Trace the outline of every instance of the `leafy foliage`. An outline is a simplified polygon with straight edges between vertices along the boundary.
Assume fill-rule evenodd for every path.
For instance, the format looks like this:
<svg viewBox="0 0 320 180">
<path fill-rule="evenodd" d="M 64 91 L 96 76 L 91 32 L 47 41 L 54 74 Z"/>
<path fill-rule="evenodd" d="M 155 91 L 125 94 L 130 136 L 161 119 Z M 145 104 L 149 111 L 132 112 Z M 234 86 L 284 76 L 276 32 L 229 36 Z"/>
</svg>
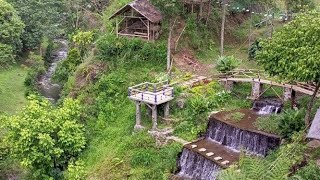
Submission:
<svg viewBox="0 0 320 180">
<path fill-rule="evenodd" d="M 11 64 L 15 62 L 14 56 L 15 57 L 13 50 L 13 49 L 10 45 L 2 44 L 0 42 L 0 66 L 3 67 L 7 67 Z"/>
<path fill-rule="evenodd" d="M 56 71 L 52 79 L 60 84 L 65 84 L 67 81 L 70 75 L 72 75 L 76 70 L 79 64 L 80 65 L 82 62 L 82 58 L 81 60 L 80 52 L 76 48 L 72 49 L 68 52 L 68 55 L 66 59 L 60 62 L 59 63 L 57 67 Z"/>
<path fill-rule="evenodd" d="M 302 109 L 298 111 L 293 110 L 289 110 L 285 111 L 283 115 L 279 117 L 279 129 L 281 133 L 282 136 L 287 137 L 291 137 L 293 133 L 298 132 L 304 129 L 305 127 L 305 125 L 303 119 L 305 114 L 305 110 L 303 109 Z"/>
<path fill-rule="evenodd" d="M 273 115 L 266 117 L 261 117 L 255 122 L 255 126 L 260 130 L 265 131 L 271 133 L 282 135 L 285 138 L 291 137 L 294 133 L 298 132 L 304 129 L 305 127 L 304 123 L 303 118 L 305 114 L 305 110 L 301 109 L 297 111 L 290 109 L 289 109 L 278 115 Z"/>
<path fill-rule="evenodd" d="M 165 44 L 159 43 L 154 43 L 144 42 L 141 40 L 136 38 L 131 40 L 123 37 L 117 37 L 113 35 L 105 35 L 98 40 L 97 44 L 98 54 L 97 53 L 98 58 L 104 61 L 114 61 L 121 58 L 130 59 L 130 61 L 149 61 L 153 59 L 157 61 L 163 61 L 166 57 L 166 48 Z"/>
<path fill-rule="evenodd" d="M 72 161 L 69 163 L 67 171 L 64 174 L 64 178 L 67 180 L 85 180 L 86 174 L 86 172 L 84 168 L 84 162 L 80 160 L 79 160 L 75 162 Z"/>
<path fill-rule="evenodd" d="M 249 59 L 251 60 L 255 59 L 256 55 L 258 51 L 261 51 L 261 46 L 259 44 L 259 40 L 257 40 L 253 43 L 252 43 L 249 49 Z"/>
<path fill-rule="evenodd" d="M 16 54 L 16 53 L 20 51 L 21 45 L 20 37 L 23 31 L 24 25 L 19 16 L 18 16 L 16 11 L 10 4 L 3 0 L 0 0 L 0 20 L 1 24 L 0 33 L 0 66 L 6 66 L 14 62 L 14 58 Z"/>
<path fill-rule="evenodd" d="M 217 62 L 217 70 L 224 73 L 232 70 L 238 67 L 240 63 L 240 61 L 233 56 L 220 56 Z"/>
<path fill-rule="evenodd" d="M 320 61 L 318 61 L 319 54 L 316 49 L 320 48 L 320 43 L 318 34 L 320 33 L 320 27 L 316 24 L 320 24 L 320 13 L 316 12 L 310 12 L 296 17 L 295 19 L 274 34 L 273 38 L 269 40 L 265 40 L 260 43 L 262 50 L 257 55 L 257 60 L 264 68 L 267 71 L 272 75 L 280 76 L 282 79 L 294 81 L 309 82 L 309 81 L 316 82 L 320 82 L 320 72 L 317 70 L 320 65 Z"/>
<path fill-rule="evenodd" d="M 22 35 L 22 40 L 23 46 L 25 50 L 34 49 L 39 46 L 41 41 L 44 36 L 51 37 L 55 37 L 55 35 L 59 34 L 59 29 L 61 26 L 64 14 L 63 12 L 64 10 L 63 1 L 49 0 L 27 0 L 29 1 L 21 0 L 8 0 L 15 8 L 25 25 L 24 31 Z"/>
<path fill-rule="evenodd" d="M 309 179 L 316 180 L 320 180 L 320 169 L 316 162 L 314 161 L 310 161 L 309 164 L 301 169 L 291 178 L 289 178 L 293 180 L 298 179 L 303 179 L 307 180 Z"/>
<path fill-rule="evenodd" d="M 7 117 L 5 120 L 5 128 L 7 132 L 5 136 L 5 141 L 9 146 L 12 155 L 18 159 L 24 167 L 31 169 L 35 178 L 47 179 L 50 177 L 58 177 L 62 174 L 60 172 L 66 169 L 70 159 L 76 158 L 83 149 L 86 143 L 83 126 L 78 123 L 80 116 L 80 107 L 79 102 L 69 99 L 65 100 L 62 107 L 54 109 L 47 100 L 39 100 L 31 96 L 31 100 L 22 113 L 16 116 Z"/>
<path fill-rule="evenodd" d="M 288 144 L 281 146 L 279 150 L 270 155 L 266 159 L 262 159 L 257 157 L 247 157 L 243 155 L 240 157 L 240 161 L 238 165 L 232 168 L 222 171 L 219 175 L 218 179 L 225 180 L 238 180 L 257 179 L 266 180 L 283 179 L 287 179 L 291 167 L 297 163 L 301 162 L 303 158 L 304 152 L 306 146 L 302 143 L 302 139 L 303 135 L 300 133 L 295 135 L 292 142 Z"/>
<path fill-rule="evenodd" d="M 29 70 L 24 82 L 25 85 L 28 89 L 29 90 L 25 93 L 27 94 L 31 93 L 35 91 L 37 87 L 37 82 L 41 74 L 42 75 L 45 71 L 45 64 L 43 58 L 39 55 L 34 54 L 36 53 L 31 52 L 29 55 L 27 61 L 26 59 L 26 63 L 30 66 L 30 70 Z"/>
<path fill-rule="evenodd" d="M 88 50 L 88 46 L 92 44 L 94 39 L 94 33 L 91 31 L 86 32 L 80 31 L 72 37 L 73 42 L 79 50 L 80 51 L 80 55 L 83 59 L 83 57 L 87 51 Z"/>
</svg>

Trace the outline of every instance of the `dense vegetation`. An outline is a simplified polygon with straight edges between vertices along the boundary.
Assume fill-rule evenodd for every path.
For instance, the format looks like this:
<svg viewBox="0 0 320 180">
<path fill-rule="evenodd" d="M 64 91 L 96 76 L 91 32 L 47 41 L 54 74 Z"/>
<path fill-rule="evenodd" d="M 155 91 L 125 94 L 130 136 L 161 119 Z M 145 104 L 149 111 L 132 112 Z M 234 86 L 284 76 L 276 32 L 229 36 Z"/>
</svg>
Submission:
<svg viewBox="0 0 320 180">
<path fill-rule="evenodd" d="M 174 67 L 170 73 L 165 72 L 167 52 L 167 35 L 171 28 L 184 30 L 176 51 L 185 50 L 194 54 L 204 66 L 214 63 L 214 70 L 225 73 L 238 67 L 251 68 L 256 67 L 256 62 L 260 63 L 266 71 L 283 79 L 319 82 L 317 54 L 319 27 L 319 13 L 314 11 L 301 15 L 275 33 L 271 40 L 262 39 L 255 42 L 249 53 L 250 58 L 257 61 L 247 61 L 248 52 L 242 41 L 246 43 L 248 27 L 261 19 L 257 15 L 252 18 L 239 10 L 245 7 L 254 7 L 264 9 L 268 6 L 276 6 L 280 3 L 267 0 L 251 1 L 235 0 L 231 5 L 240 9 L 228 9 L 226 56 L 219 57 L 217 52 L 219 39 L 221 16 L 221 6 L 213 1 L 210 5 L 210 12 L 207 19 L 202 19 L 184 10 L 182 4 L 174 0 L 152 0 L 153 4 L 160 8 L 165 18 L 161 38 L 155 42 L 117 37 L 114 33 L 115 22 L 108 19 L 111 14 L 131 0 L 90 1 L 70 0 L 59 1 L 49 0 L 0 0 L 0 50 L 0 157 L 0 179 L 15 177 L 19 179 L 68 179 L 73 180 L 92 179 L 168 179 L 176 170 L 176 160 L 183 145 L 151 136 L 148 131 L 134 132 L 135 108 L 127 97 L 128 87 L 145 81 L 154 82 L 169 80 L 178 84 L 175 89 L 175 99 L 171 105 L 171 117 L 167 120 L 159 120 L 159 129 L 174 128 L 173 135 L 191 142 L 205 132 L 208 114 L 214 111 L 249 108 L 253 105 L 248 98 L 251 86 L 236 84 L 232 91 L 226 91 L 217 81 L 200 83 L 195 87 L 180 87 L 179 83 L 190 79 L 191 74 Z M 308 125 L 303 123 L 303 115 L 314 115 L 313 99 L 307 98 L 300 101 L 302 107 L 311 102 L 307 114 L 304 108 L 298 111 L 286 107 L 282 114 L 259 119 L 255 125 L 260 130 L 281 135 L 285 138 L 284 145 L 264 159 L 243 155 L 237 165 L 219 174 L 219 179 L 282 179 L 293 178 L 316 179 L 320 169 L 313 160 L 305 167 L 292 169 L 304 160 L 306 149 L 304 138 L 304 131 Z M 59 37 L 69 40 L 69 50 L 67 58 L 60 62 L 53 77 L 53 81 L 63 86 L 62 97 L 56 104 L 52 104 L 37 92 L 38 79 L 45 71 L 52 58 L 54 50 L 59 46 L 53 41 Z M 312 1 L 307 0 L 295 1 L 285 0 L 286 9 L 296 13 L 314 8 Z M 143 124 L 147 129 L 151 129 L 151 117 L 147 115 L 147 107 L 142 107 Z M 245 116 L 241 113 L 233 113 L 227 117 L 238 122 Z M 254 35 L 259 37 L 260 31 L 269 31 L 267 27 L 254 30 Z M 318 158 L 320 150 L 316 150 L 310 154 L 312 160 Z M 11 82 L 4 80 L 13 77 L 17 87 Z M 267 91 L 267 96 L 274 96 L 278 93 Z M 22 99 L 24 93 L 28 99 Z M 17 65 L 11 66 L 16 61 Z M 1 69 L 11 67 L 6 70 Z"/>
</svg>

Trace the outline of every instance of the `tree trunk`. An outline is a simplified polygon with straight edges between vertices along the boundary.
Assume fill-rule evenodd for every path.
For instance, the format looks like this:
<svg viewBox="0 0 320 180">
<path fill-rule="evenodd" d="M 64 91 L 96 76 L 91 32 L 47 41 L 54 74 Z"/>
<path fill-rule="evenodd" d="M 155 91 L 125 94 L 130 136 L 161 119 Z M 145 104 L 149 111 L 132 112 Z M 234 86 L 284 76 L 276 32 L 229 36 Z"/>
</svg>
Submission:
<svg viewBox="0 0 320 180">
<path fill-rule="evenodd" d="M 167 71 L 171 70 L 170 69 L 171 61 L 171 45 L 172 33 L 174 26 L 175 25 L 171 23 L 171 19 L 170 21 L 170 28 L 168 37 L 167 52 Z"/>
<path fill-rule="evenodd" d="M 221 34 L 221 43 L 220 52 L 220 56 L 223 56 L 224 54 L 224 36 L 225 26 L 226 10 L 226 6 L 224 0 L 222 5 L 223 9 L 222 19 Z"/>
<path fill-rule="evenodd" d="M 320 87 L 320 83 L 319 81 L 316 85 L 316 87 L 314 91 L 310 101 L 308 105 L 306 114 L 305 119 L 305 124 L 307 128 L 310 124 L 311 120 L 311 113 L 314 103 L 314 102 L 316 98 L 316 94 L 317 96 Z"/>
</svg>

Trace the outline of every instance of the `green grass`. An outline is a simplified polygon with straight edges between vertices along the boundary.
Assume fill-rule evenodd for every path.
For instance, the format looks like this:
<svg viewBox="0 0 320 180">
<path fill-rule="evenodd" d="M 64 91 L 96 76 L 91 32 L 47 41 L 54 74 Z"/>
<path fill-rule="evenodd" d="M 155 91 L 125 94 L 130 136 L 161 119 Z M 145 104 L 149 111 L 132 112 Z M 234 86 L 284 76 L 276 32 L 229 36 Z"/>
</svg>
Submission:
<svg viewBox="0 0 320 180">
<path fill-rule="evenodd" d="M 22 109 L 26 102 L 25 94 L 24 94 L 26 89 L 24 85 L 24 81 L 28 71 L 26 68 L 19 66 L 15 66 L 11 68 L 6 70 L 0 70 L 0 113 L 13 114 Z"/>
<path fill-rule="evenodd" d="M 244 119 L 245 114 L 240 112 L 234 112 L 232 113 L 227 115 L 226 118 L 235 122 L 239 122 Z"/>
</svg>

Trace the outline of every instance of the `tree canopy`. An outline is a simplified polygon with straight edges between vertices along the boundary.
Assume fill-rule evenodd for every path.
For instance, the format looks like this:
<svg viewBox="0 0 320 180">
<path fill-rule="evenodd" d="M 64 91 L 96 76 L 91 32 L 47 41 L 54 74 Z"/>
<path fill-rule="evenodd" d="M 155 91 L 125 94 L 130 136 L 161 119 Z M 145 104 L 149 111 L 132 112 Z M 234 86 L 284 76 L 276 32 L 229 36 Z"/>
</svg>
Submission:
<svg viewBox="0 0 320 180">
<path fill-rule="evenodd" d="M 314 98 L 320 86 L 320 70 L 319 72 L 320 62 L 319 58 L 320 56 L 320 13 L 315 11 L 300 15 L 288 24 L 283 27 L 282 29 L 275 33 L 273 38 L 261 42 L 261 51 L 257 55 L 257 62 L 264 67 L 265 70 L 274 76 L 278 76 L 285 80 L 307 82 L 315 82 L 317 86 L 314 92 L 313 98 L 310 102 L 308 109 L 308 112 L 311 111 Z M 306 125 L 310 119 L 310 113 L 307 112 L 306 123 Z"/>
<path fill-rule="evenodd" d="M 56 177 L 60 175 L 62 171 L 66 169 L 70 160 L 74 160 L 84 148 L 86 143 L 84 131 L 84 127 L 78 123 L 80 116 L 80 105 L 77 101 L 69 99 L 65 100 L 62 107 L 58 108 L 53 108 L 47 100 L 42 100 L 32 99 L 20 115 L 5 118 L 5 128 L 7 132 L 5 135 L 5 141 L 9 148 L 13 156 L 20 160 L 22 165 L 32 170 L 34 176 L 43 179 L 51 177 Z"/>
<path fill-rule="evenodd" d="M 21 49 L 21 44 L 20 37 L 23 31 L 24 25 L 14 8 L 10 4 L 3 0 L 0 0 L 0 64 L 1 66 L 6 65 L 14 61 L 14 54 L 19 51 L 20 47 Z"/>
</svg>

